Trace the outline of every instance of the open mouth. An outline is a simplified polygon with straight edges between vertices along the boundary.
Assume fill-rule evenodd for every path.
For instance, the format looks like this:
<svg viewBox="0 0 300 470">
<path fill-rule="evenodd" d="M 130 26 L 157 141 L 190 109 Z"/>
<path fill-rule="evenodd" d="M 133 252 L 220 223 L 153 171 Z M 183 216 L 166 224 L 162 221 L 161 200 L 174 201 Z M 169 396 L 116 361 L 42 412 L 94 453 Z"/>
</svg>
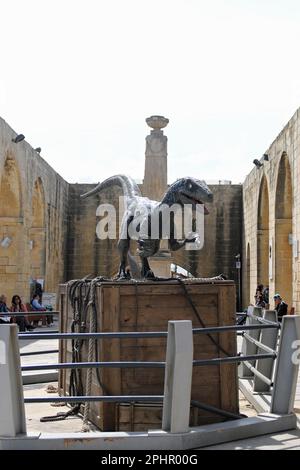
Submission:
<svg viewBox="0 0 300 470">
<path fill-rule="evenodd" d="M 183 193 L 185 197 L 191 201 L 196 205 L 197 204 L 203 205 L 204 210 L 204 214 L 206 215 L 210 213 L 209 212 L 207 208 L 203 202 L 199 199 L 193 197 L 185 193 Z"/>
</svg>

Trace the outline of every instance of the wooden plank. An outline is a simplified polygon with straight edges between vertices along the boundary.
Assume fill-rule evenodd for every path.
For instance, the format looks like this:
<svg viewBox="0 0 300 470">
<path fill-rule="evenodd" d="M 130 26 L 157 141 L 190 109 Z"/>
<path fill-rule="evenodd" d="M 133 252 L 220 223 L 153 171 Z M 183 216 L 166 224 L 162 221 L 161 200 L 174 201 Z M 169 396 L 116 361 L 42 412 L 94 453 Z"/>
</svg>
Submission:
<svg viewBox="0 0 300 470">
<path fill-rule="evenodd" d="M 102 332 L 119 331 L 120 329 L 119 323 L 120 303 L 120 293 L 118 285 L 110 288 L 103 286 L 101 289 L 101 296 L 102 300 L 100 313 L 102 322 Z M 104 368 L 102 372 L 103 383 L 111 395 L 117 395 L 121 394 L 121 374 L 120 369 Z M 102 431 L 115 431 L 115 421 L 116 405 L 113 403 L 103 403 L 102 410 Z M 106 361 L 120 361 L 120 339 L 111 339 L 109 348 L 103 347 L 101 349 L 101 360 Z"/>
<path fill-rule="evenodd" d="M 238 385 L 237 368 L 236 364 L 224 364 L 220 366 L 220 389 L 221 409 L 235 413 L 238 413 Z M 219 295 L 219 325 L 221 326 L 235 323 L 235 289 L 234 286 L 224 288 L 220 286 Z M 236 356 L 237 345 L 236 344 L 236 335 L 232 332 L 220 334 L 220 344 L 222 348 L 232 356 Z"/>
</svg>

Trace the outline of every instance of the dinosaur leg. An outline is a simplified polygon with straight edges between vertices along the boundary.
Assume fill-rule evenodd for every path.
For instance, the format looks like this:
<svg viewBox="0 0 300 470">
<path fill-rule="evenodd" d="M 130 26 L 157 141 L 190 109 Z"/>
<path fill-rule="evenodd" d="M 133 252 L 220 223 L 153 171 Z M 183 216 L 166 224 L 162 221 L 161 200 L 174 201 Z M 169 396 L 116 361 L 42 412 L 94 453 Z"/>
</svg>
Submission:
<svg viewBox="0 0 300 470">
<path fill-rule="evenodd" d="M 142 269 L 141 274 L 143 278 L 153 278 L 154 276 L 154 274 L 150 267 L 148 260 L 146 257 L 141 257 L 142 265 Z"/>
<path fill-rule="evenodd" d="M 118 248 L 120 256 L 120 265 L 119 269 L 118 278 L 119 280 L 126 279 L 130 279 L 130 274 L 126 273 L 127 257 L 130 245 L 130 240 L 128 239 L 120 239 L 118 243 Z"/>
</svg>

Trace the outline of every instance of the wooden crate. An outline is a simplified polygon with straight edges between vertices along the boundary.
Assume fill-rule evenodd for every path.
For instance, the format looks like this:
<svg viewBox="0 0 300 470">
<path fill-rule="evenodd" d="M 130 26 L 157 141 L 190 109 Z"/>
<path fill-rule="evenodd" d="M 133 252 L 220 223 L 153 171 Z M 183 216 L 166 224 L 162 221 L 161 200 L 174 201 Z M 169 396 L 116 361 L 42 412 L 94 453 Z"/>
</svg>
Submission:
<svg viewBox="0 0 300 470">
<path fill-rule="evenodd" d="M 109 282 L 101 283 L 97 289 L 98 331 L 108 332 L 153 331 L 167 331 L 169 320 L 191 320 L 194 328 L 201 326 L 186 297 L 183 288 L 177 281 L 145 282 Z M 224 365 L 194 367 L 192 385 L 192 400 L 196 400 L 234 413 L 238 413 L 238 397 L 237 364 L 222 364 Z M 235 284 L 231 281 L 220 281 L 206 282 L 202 280 L 192 279 L 185 282 L 188 293 L 192 299 L 205 326 L 219 326 L 235 324 Z M 157 404 L 139 404 L 134 407 L 127 404 L 91 403 L 89 419 L 103 431 L 119 430 L 136 431 L 161 428 L 161 407 Z M 164 385 L 164 369 L 126 369 L 104 368 L 101 372 L 101 379 L 110 395 L 163 395 Z M 141 338 L 139 339 L 104 339 L 99 342 L 99 361 L 164 361 L 166 353 L 166 338 Z M 219 357 L 218 348 L 207 335 L 194 335 L 194 359 L 206 359 Z M 68 288 L 65 284 L 61 288 L 60 308 L 61 312 L 60 331 L 70 333 L 73 313 L 68 300 Z M 191 408 L 191 425 L 199 425 L 222 421 L 220 416 Z M 230 355 L 236 355 L 236 336 L 232 331 L 213 336 Z M 70 370 L 60 370 L 59 386 L 61 395 L 68 395 Z M 72 362 L 71 341 L 60 344 L 60 362 Z M 92 395 L 103 395 L 94 371 L 93 376 Z M 87 360 L 87 346 L 82 349 L 82 361 Z M 83 370 L 83 381 L 87 370 Z"/>
</svg>

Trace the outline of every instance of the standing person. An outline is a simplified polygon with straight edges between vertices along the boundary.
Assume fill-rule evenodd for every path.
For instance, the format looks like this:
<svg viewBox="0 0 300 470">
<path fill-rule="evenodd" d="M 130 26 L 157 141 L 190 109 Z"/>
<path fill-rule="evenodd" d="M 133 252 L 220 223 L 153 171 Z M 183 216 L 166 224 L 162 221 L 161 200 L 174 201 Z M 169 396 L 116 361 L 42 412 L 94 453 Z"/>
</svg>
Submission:
<svg viewBox="0 0 300 470">
<path fill-rule="evenodd" d="M 274 298 L 275 308 L 276 312 L 277 310 L 278 320 L 280 322 L 282 322 L 282 317 L 288 313 L 288 304 L 281 299 L 283 298 L 279 295 L 281 294 L 275 294 Z"/>
<path fill-rule="evenodd" d="M 263 291 L 263 299 L 266 305 L 266 308 L 269 308 L 269 286 L 266 286 Z"/>
<path fill-rule="evenodd" d="M 12 298 L 11 312 L 20 313 L 22 312 L 27 313 L 27 309 L 25 305 L 23 304 L 21 299 L 19 295 L 14 295 Z M 26 331 L 26 329 L 31 332 L 34 328 L 35 327 L 31 326 L 26 315 L 23 316 L 17 316 L 16 315 L 15 320 L 19 327 L 20 331 Z"/>
<path fill-rule="evenodd" d="M 6 303 L 7 303 L 7 298 L 5 295 L 1 295 L 0 298 L 0 313 L 9 313 L 9 310 Z M 11 316 L 7 315 L 0 317 L 0 324 L 7 324 L 11 323 Z"/>
<path fill-rule="evenodd" d="M 262 293 L 258 293 L 256 297 L 256 302 L 255 306 L 258 307 L 264 308 L 264 309 L 266 308 L 266 304 L 264 300 L 263 295 Z"/>
<path fill-rule="evenodd" d="M 263 284 L 258 284 L 256 290 L 255 297 L 254 295 L 255 299 L 255 305 L 257 301 L 261 293 L 262 295 L 264 288 Z"/>
</svg>

